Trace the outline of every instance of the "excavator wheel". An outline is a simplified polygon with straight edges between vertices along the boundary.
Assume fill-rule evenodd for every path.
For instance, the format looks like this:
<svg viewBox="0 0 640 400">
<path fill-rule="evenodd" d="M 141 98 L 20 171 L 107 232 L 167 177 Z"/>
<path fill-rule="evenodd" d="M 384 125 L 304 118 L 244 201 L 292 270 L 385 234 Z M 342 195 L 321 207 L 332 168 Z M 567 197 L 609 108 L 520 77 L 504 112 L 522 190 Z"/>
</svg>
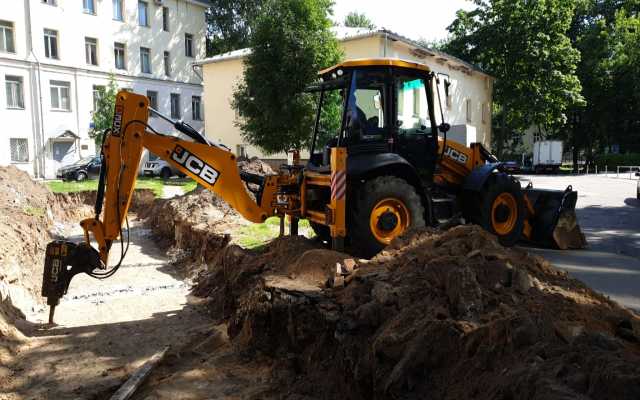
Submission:
<svg viewBox="0 0 640 400">
<path fill-rule="evenodd" d="M 394 239 L 411 228 L 425 227 L 424 208 L 420 198 L 413 187 L 404 180 L 394 176 L 382 176 L 368 181 L 357 189 L 352 195 L 351 207 L 349 216 L 348 235 L 350 245 L 355 254 L 365 257 L 372 257 L 380 251 Z"/>
<path fill-rule="evenodd" d="M 524 197 L 519 182 L 505 173 L 499 173 L 488 179 L 480 195 L 478 204 L 481 208 L 471 215 L 471 221 L 481 226 L 488 231 L 496 235 L 501 245 L 509 247 L 515 245 L 517 241 L 521 238 L 524 225 L 526 208 L 525 210 Z"/>
</svg>

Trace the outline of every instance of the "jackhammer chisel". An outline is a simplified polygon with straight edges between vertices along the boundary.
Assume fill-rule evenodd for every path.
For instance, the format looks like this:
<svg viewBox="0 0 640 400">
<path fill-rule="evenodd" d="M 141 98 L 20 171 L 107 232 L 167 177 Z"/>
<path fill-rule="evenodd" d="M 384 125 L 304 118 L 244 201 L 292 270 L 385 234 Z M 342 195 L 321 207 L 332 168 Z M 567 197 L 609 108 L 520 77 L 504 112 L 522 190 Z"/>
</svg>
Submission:
<svg viewBox="0 0 640 400">
<path fill-rule="evenodd" d="M 67 241 L 58 240 L 51 242 L 47 245 L 42 287 L 42 296 L 47 298 L 47 303 L 50 307 L 49 320 L 49 324 L 54 324 L 55 307 L 59 304 L 59 300 L 66 294 L 71 281 L 74 276 L 80 273 L 87 273 L 102 267 L 102 264 L 98 252 L 89 245 L 85 243 L 79 244 Z"/>
</svg>

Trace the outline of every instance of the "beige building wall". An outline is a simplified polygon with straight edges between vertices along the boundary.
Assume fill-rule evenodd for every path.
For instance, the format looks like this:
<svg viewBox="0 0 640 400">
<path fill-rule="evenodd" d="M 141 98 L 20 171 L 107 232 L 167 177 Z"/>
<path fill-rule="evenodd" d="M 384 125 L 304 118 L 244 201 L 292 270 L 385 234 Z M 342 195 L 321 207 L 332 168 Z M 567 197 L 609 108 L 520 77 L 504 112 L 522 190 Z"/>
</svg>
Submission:
<svg viewBox="0 0 640 400">
<path fill-rule="evenodd" d="M 412 53 L 413 46 L 403 42 L 387 40 L 379 36 L 342 40 L 341 43 L 346 59 L 380 57 L 393 57 L 412 60 L 426 64 L 437 73 L 446 74 L 451 83 L 449 100 L 445 98 L 444 82 L 445 76 L 442 76 L 440 88 L 445 119 L 449 124 L 467 126 L 475 129 L 477 140 L 490 149 L 491 137 L 491 118 L 492 78 L 480 72 L 460 69 L 446 62 L 429 56 L 421 58 Z M 243 151 L 250 157 L 257 156 L 261 158 L 283 160 L 287 158 L 285 154 L 266 156 L 257 148 L 245 144 L 241 137 L 240 129 L 236 126 L 237 115 L 231 104 L 235 88 L 242 78 L 244 53 L 239 52 L 222 60 L 202 63 L 204 83 L 205 132 L 209 138 L 222 142 L 237 154 Z M 439 109 L 436 108 L 437 122 L 441 121 Z"/>
</svg>

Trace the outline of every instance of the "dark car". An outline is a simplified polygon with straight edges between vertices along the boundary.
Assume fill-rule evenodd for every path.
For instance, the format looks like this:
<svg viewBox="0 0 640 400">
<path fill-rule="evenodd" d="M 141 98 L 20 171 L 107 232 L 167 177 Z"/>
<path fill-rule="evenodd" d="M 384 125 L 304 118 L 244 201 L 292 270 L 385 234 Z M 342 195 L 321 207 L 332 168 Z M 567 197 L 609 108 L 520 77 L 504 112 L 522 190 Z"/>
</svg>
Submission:
<svg viewBox="0 0 640 400">
<path fill-rule="evenodd" d="M 56 174 L 56 177 L 64 181 L 68 181 L 72 180 L 81 181 L 85 180 L 89 178 L 93 179 L 98 177 L 100 172 L 101 164 L 100 155 L 81 159 L 70 165 L 59 168 Z"/>
<path fill-rule="evenodd" d="M 637 199 L 640 200 L 640 180 L 639 178 L 637 185 Z M 636 172 L 636 176 L 640 177 L 640 172 Z"/>
<path fill-rule="evenodd" d="M 515 161 L 507 161 L 502 164 L 503 169 L 504 171 L 509 173 L 516 174 L 521 172 L 521 168 L 519 163 Z"/>
</svg>

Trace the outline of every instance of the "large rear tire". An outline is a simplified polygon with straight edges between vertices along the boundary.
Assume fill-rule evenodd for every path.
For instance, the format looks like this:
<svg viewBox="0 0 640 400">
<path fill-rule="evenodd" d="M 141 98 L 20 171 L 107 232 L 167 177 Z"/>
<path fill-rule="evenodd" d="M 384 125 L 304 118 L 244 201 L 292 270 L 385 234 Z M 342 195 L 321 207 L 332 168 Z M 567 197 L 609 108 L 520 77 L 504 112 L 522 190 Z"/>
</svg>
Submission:
<svg viewBox="0 0 640 400">
<path fill-rule="evenodd" d="M 394 176 L 381 176 L 366 182 L 352 193 L 353 198 L 349 201 L 350 209 L 347 233 L 349 243 L 354 254 L 364 257 L 372 257 L 389 244 L 392 240 L 405 232 L 410 228 L 419 228 L 425 226 L 424 209 L 422 202 L 414 187 L 402 179 Z"/>
<path fill-rule="evenodd" d="M 488 179 L 480 194 L 478 203 L 480 208 L 471 213 L 470 217 L 471 221 L 497 236 L 500 243 L 504 246 L 510 247 L 514 245 L 521 239 L 525 218 L 525 212 L 524 196 L 519 183 L 515 178 L 503 173 L 498 173 Z"/>
</svg>

